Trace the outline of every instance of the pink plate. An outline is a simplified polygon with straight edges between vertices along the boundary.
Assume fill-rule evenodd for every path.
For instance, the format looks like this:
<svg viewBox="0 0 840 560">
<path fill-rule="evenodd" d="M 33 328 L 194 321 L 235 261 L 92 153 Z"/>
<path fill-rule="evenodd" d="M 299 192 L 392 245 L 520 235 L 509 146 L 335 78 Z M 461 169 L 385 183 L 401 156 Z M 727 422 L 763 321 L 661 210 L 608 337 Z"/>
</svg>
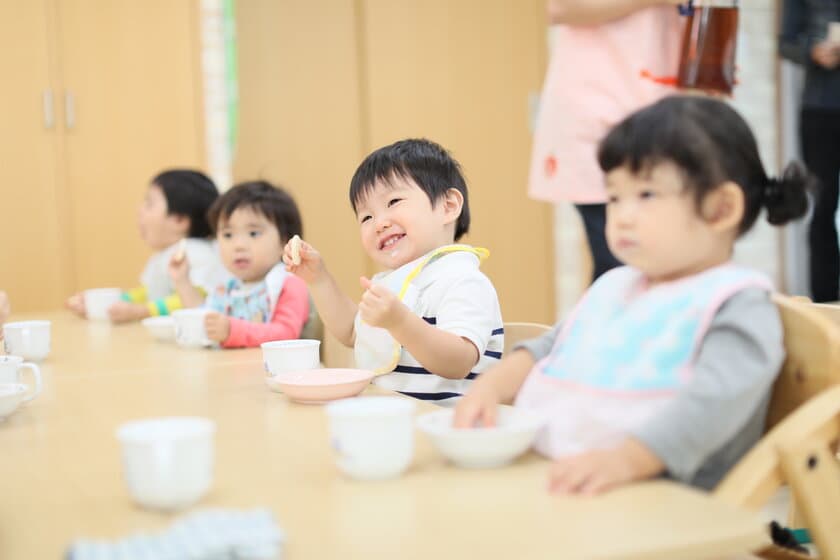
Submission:
<svg viewBox="0 0 840 560">
<path fill-rule="evenodd" d="M 293 401 L 310 404 L 322 403 L 334 400 L 356 396 L 364 390 L 374 376 L 373 372 L 367 370 L 349 369 L 325 368 L 283 373 L 266 378 L 266 383 L 272 390 L 284 393 Z"/>
</svg>

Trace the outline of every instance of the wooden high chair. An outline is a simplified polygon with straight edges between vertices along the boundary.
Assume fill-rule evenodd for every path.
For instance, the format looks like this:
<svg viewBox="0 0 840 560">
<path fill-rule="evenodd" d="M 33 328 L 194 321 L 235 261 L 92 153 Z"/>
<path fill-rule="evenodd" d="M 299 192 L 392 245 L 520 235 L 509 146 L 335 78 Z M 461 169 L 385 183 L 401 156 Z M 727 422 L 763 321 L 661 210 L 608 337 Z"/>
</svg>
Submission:
<svg viewBox="0 0 840 560">
<path fill-rule="evenodd" d="M 809 302 L 776 295 L 774 301 L 779 309 L 784 331 L 784 343 L 787 356 L 773 389 L 764 436 L 715 489 L 714 494 L 730 503 L 750 509 L 760 509 L 785 482 L 791 485 L 797 512 L 802 518 L 802 522 L 815 533 L 823 532 L 822 537 L 814 537 L 825 558 L 840 558 L 840 549 L 835 557 L 830 553 L 840 542 L 830 542 L 840 537 L 840 529 L 826 537 L 826 523 L 833 523 L 838 515 L 817 514 L 825 507 L 837 506 L 836 512 L 840 512 L 840 500 L 834 505 L 832 490 L 825 488 L 825 494 L 813 499 L 813 493 L 821 494 L 820 486 L 829 483 L 834 469 L 839 468 L 827 444 L 836 442 L 840 434 L 840 343 L 840 328 Z M 803 469 L 802 462 L 815 453 L 820 469 Z M 840 471 L 835 480 L 840 493 Z M 821 446 L 825 447 L 825 454 L 817 450 Z M 767 558 L 780 558 L 766 553 Z"/>
<path fill-rule="evenodd" d="M 759 509 L 776 490 L 786 483 L 790 485 L 793 500 L 823 559 L 840 559 L 840 466 L 835 455 L 835 450 L 840 439 L 840 384 L 827 389 L 778 423 L 739 463 L 727 476 L 714 492 L 716 496 L 736 506 Z M 795 553 L 770 547 L 758 555 L 765 558 L 798 557 Z"/>
<path fill-rule="evenodd" d="M 504 325 L 504 346 L 503 353 L 506 354 L 511 351 L 515 345 L 522 341 L 538 337 L 551 329 L 551 326 L 538 323 L 522 322 L 506 322 Z"/>
<path fill-rule="evenodd" d="M 784 343 L 787 357 L 779 376 L 774 385 L 765 431 L 769 430 L 797 408 L 822 391 L 840 382 L 840 319 L 840 315 L 833 315 L 838 318 L 838 323 L 833 322 L 818 305 L 777 294 L 773 296 L 774 303 L 778 306 L 784 330 Z"/>
<path fill-rule="evenodd" d="M 808 303 L 808 305 L 813 309 L 832 321 L 836 325 L 840 326 L 840 305 L 836 304 Z"/>
</svg>

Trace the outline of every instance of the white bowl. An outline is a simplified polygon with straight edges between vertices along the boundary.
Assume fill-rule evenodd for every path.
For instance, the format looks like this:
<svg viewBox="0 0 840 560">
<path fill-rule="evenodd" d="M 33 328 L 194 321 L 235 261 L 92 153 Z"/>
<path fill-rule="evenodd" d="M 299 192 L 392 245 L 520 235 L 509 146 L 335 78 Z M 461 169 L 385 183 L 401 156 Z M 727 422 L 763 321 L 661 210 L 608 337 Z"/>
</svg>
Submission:
<svg viewBox="0 0 840 560">
<path fill-rule="evenodd" d="M 213 476 L 215 423 L 209 419 L 197 417 L 170 417 L 133 421 L 122 425 L 117 431 L 117 437 L 121 444 L 125 479 L 130 493 L 135 501 L 145 507 L 161 510 L 173 510 L 189 506 L 201 498 L 210 488 Z"/>
<path fill-rule="evenodd" d="M 497 426 L 490 428 L 479 428 L 457 429 L 453 427 L 454 409 L 445 409 L 423 415 L 417 419 L 417 425 L 420 430 L 428 435 L 435 447 L 447 458 L 455 464 L 464 468 L 493 468 L 503 466 L 511 462 L 530 448 L 536 437 L 538 431 L 544 423 L 542 417 L 533 412 L 506 406 L 500 406 L 497 415 Z"/>
<path fill-rule="evenodd" d="M 175 324 L 174 319 L 170 316 L 158 316 L 156 317 L 149 317 L 142 320 L 141 323 L 155 339 L 163 341 L 175 341 Z"/>
</svg>

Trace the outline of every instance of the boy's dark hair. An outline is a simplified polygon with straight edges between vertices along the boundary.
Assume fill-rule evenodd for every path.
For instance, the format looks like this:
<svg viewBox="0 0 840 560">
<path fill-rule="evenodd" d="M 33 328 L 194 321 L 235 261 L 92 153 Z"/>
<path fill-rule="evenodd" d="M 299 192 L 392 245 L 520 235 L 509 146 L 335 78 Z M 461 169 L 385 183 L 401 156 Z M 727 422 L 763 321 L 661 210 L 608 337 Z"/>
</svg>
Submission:
<svg viewBox="0 0 840 560">
<path fill-rule="evenodd" d="M 204 174 L 198 171 L 186 169 L 173 169 L 164 171 L 152 179 L 151 184 L 155 185 L 160 188 L 167 202 L 168 214 L 180 215 L 189 218 L 190 222 L 188 237 L 199 238 L 206 238 L 210 236 L 211 230 L 206 218 L 207 210 L 219 196 L 216 186 L 212 180 Z"/>
<path fill-rule="evenodd" d="M 209 210 L 207 217 L 213 232 L 217 231 L 220 221 L 227 221 L 236 209 L 243 208 L 249 208 L 268 219 L 277 229 L 282 242 L 286 242 L 295 235 L 303 236 L 302 219 L 297 205 L 292 197 L 283 189 L 275 186 L 266 181 L 251 181 L 237 184 L 219 197 Z"/>
<path fill-rule="evenodd" d="M 767 220 L 774 225 L 780 225 L 804 215 L 808 206 L 807 191 L 813 188 L 813 177 L 799 164 L 789 164 L 778 179 L 768 177 L 763 167 L 756 141 L 748 125 L 740 115 L 725 102 L 701 96 L 670 96 L 634 113 L 615 126 L 600 143 L 598 154 L 599 166 L 605 173 L 626 165 L 633 173 L 648 172 L 659 163 L 671 162 L 681 170 L 686 188 L 694 193 L 698 208 L 706 195 L 725 182 L 732 181 L 742 189 L 745 199 L 744 213 L 738 231 L 739 235 L 746 233 L 754 224 L 762 208 L 767 208 Z"/>
<path fill-rule="evenodd" d="M 425 191 L 433 207 L 453 187 L 463 195 L 463 207 L 456 224 L 454 237 L 456 241 L 469 231 L 470 217 L 467 186 L 459 164 L 440 144 L 424 139 L 406 139 L 378 149 L 367 156 L 357 169 L 351 181 L 349 196 L 354 213 L 359 202 L 369 194 L 377 181 L 389 184 L 396 177 L 413 180 L 421 190 Z"/>
</svg>

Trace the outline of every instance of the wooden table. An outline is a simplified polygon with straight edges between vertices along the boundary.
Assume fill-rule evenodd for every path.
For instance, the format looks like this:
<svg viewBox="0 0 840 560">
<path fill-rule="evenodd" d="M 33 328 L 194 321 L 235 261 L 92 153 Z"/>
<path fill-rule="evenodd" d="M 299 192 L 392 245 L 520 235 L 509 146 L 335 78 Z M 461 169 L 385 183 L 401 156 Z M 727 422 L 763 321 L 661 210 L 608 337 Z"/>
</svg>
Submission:
<svg viewBox="0 0 840 560">
<path fill-rule="evenodd" d="M 271 508 L 288 536 L 284 559 L 471 558 L 710 558 L 744 553 L 766 542 L 762 522 L 753 514 L 736 510 L 702 493 L 663 480 L 635 485 L 592 499 L 555 497 L 546 493 L 547 462 L 531 454 L 505 469 L 472 472 L 448 465 L 419 433 L 414 463 L 408 473 L 395 480 L 363 483 L 345 479 L 336 470 L 329 445 L 323 407 L 294 404 L 265 388 L 260 350 L 223 351 L 189 350 L 152 340 L 140 325 L 122 326 L 93 325 L 61 313 L 39 315 L 53 321 L 53 352 L 43 364 L 44 394 L 0 424 L 0 558 L 7 560 L 60 558 L 67 545 L 80 536 L 106 538 L 165 528 L 177 515 L 145 511 L 132 504 L 123 481 L 115 428 L 129 419 L 166 415 L 202 415 L 217 421 L 215 481 L 211 493 L 195 507 Z"/>
</svg>

